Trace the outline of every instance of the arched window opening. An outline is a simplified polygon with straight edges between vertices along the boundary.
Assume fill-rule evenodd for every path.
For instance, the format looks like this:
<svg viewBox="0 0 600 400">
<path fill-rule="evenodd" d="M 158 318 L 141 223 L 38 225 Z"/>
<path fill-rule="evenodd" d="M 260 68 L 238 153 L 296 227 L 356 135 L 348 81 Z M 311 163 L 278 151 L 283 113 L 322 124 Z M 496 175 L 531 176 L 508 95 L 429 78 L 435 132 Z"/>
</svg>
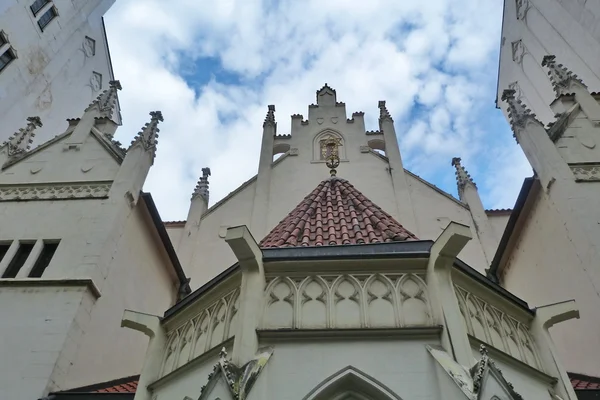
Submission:
<svg viewBox="0 0 600 400">
<path fill-rule="evenodd" d="M 303 400 L 403 400 L 381 383 L 352 366 L 348 366 L 327 378 L 310 392 Z"/>
<path fill-rule="evenodd" d="M 280 144 L 275 144 L 273 148 L 273 162 L 277 160 L 290 150 L 290 145 L 285 143 L 278 143 Z"/>
<path fill-rule="evenodd" d="M 385 141 L 381 139 L 373 139 L 367 142 L 370 149 L 374 151 L 383 156 L 386 156 L 385 147 Z"/>
</svg>

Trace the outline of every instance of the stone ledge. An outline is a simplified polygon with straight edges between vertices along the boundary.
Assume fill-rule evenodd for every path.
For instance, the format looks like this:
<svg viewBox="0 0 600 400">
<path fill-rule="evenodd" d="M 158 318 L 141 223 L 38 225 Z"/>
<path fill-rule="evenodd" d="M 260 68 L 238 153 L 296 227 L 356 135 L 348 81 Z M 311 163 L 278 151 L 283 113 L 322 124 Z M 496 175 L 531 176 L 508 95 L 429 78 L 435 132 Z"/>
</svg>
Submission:
<svg viewBox="0 0 600 400">
<path fill-rule="evenodd" d="M 325 339 L 338 340 L 367 339 L 383 339 L 387 338 L 392 339 L 398 338 L 409 339 L 420 339 L 426 337 L 439 337 L 443 329 L 441 325 L 432 326 L 397 328 L 346 328 L 318 329 L 292 329 L 288 328 L 280 329 L 257 329 L 257 334 L 260 339 L 281 339 L 285 340 L 294 339 L 317 339 L 321 340 Z"/>
<path fill-rule="evenodd" d="M 97 300 L 101 296 L 101 292 L 91 279 L 87 278 L 77 279 L 50 279 L 28 278 L 2 278 L 0 281 L 0 288 L 5 287 L 58 287 L 62 286 L 75 287 L 80 286 L 87 287 L 92 293 Z"/>
</svg>

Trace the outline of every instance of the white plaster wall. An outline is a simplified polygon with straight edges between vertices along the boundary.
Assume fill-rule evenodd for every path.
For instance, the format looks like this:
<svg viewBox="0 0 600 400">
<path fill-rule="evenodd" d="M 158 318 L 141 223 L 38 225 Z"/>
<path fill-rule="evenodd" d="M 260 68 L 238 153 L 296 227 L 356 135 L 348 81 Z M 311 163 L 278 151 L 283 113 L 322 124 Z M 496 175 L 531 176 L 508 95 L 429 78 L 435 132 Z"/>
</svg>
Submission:
<svg viewBox="0 0 600 400">
<path fill-rule="evenodd" d="M 487 267 L 482 248 L 477 236 L 470 212 L 463 206 L 457 202 L 451 200 L 412 176 L 408 175 L 408 179 L 414 210 L 420 233 L 419 239 L 424 239 L 435 240 L 452 220 L 465 225 L 470 226 L 473 238 L 467 244 L 458 257 L 476 270 L 483 273 Z"/>
<path fill-rule="evenodd" d="M 63 139 L 16 163 L 0 172 L 0 184 L 14 184 L 75 182 L 98 181 L 112 181 L 116 176 L 120 166 L 119 162 L 109 154 L 97 138 L 90 134 L 85 138 L 81 151 L 63 151 L 63 144 L 71 136 L 67 134 Z"/>
<path fill-rule="evenodd" d="M 171 242 L 173 245 L 176 250 L 179 243 L 184 230 L 184 224 L 180 225 L 169 225 L 165 224 L 165 226 L 166 230 Z"/>
<path fill-rule="evenodd" d="M 551 328 L 551 333 L 559 355 L 568 371 L 582 373 L 596 376 L 600 374 L 600 367 L 597 361 L 600 356 L 600 338 L 597 334 L 600 329 L 600 299 L 590 274 L 595 273 L 596 265 L 583 265 L 573 243 L 573 239 L 565 227 L 564 223 L 551 202 L 546 195 L 540 194 L 536 204 L 527 217 L 524 227 L 515 246 L 508 250 L 510 255 L 505 270 L 503 285 L 514 294 L 524 299 L 531 307 L 540 306 L 574 298 L 580 311 L 580 319 L 569 321 Z"/>
<path fill-rule="evenodd" d="M 87 105 L 98 95 L 100 91 L 93 91 L 90 82 L 93 70 L 102 75 L 102 90 L 108 88 L 108 82 L 113 79 L 106 39 L 102 23 L 102 15 L 111 7 L 115 0 L 94 0 L 82 2 L 75 2 L 68 0 L 52 0 L 60 15 L 41 32 L 29 7 L 33 1 L 26 0 L 5 0 L 0 7 L 0 27 L 8 36 L 10 43 L 17 53 L 18 57 L 0 73 L 0 117 L 3 129 L 0 133 L 0 141 L 5 139 L 20 128 L 25 126 L 27 116 L 40 116 L 44 126 L 37 131 L 36 143 L 40 143 L 66 130 L 67 124 L 65 119 L 80 116 Z M 96 54 L 88 58 L 81 49 L 86 35 L 96 41 Z M 118 123 L 121 116 L 115 115 Z"/>
<path fill-rule="evenodd" d="M 5 286 L 0 281 L 0 318 L 4 321 L 0 326 L 0 358 L 1 366 L 0 386 L 3 399 L 26 400 L 39 398 L 45 390 L 59 390 L 64 388 L 65 375 L 73 371 L 70 362 L 76 351 L 83 332 L 81 326 L 88 323 L 95 298 L 86 287 L 63 287 L 57 286 L 35 287 L 26 287 Z"/>
<path fill-rule="evenodd" d="M 499 242 L 501 239 L 511 214 L 501 215 L 491 215 L 487 214 L 494 233 Z"/>
<path fill-rule="evenodd" d="M 501 98 L 503 90 L 508 88 L 510 83 L 518 81 L 521 90 L 523 102 L 545 123 L 553 121 L 555 117 L 548 105 L 555 99 L 545 68 L 541 67 L 542 58 L 547 54 L 556 55 L 558 63 L 562 63 L 579 76 L 591 91 L 598 91 L 600 87 L 600 55 L 599 49 L 600 26 L 597 14 L 600 3 L 596 0 L 584 2 L 569 0 L 530 0 L 522 3 L 531 5 L 524 19 L 517 19 L 516 1 L 505 0 L 500 58 L 497 102 L 507 116 L 506 107 Z M 511 43 L 521 39 L 526 50 L 522 62 L 518 63 L 513 60 Z"/>
<path fill-rule="evenodd" d="M 109 380 L 140 373 L 148 342 L 147 338 L 137 332 L 120 327 L 124 308 L 154 315 L 160 315 L 174 304 L 177 291 L 177 284 L 165 251 L 159 246 L 160 240 L 144 207 L 141 203 L 129 216 L 112 261 L 102 292 L 102 296 L 96 303 L 91 312 L 89 324 L 82 338 L 77 356 L 72 361 L 74 367 L 67 378 L 66 385 L 71 388 Z"/>
<path fill-rule="evenodd" d="M 274 353 L 259 376 L 249 396 L 249 400 L 294 400 L 301 399 L 324 380 L 347 366 L 352 366 L 375 379 L 392 390 L 403 399 L 436 399 L 441 398 L 434 369 L 435 362 L 426 349 L 425 344 L 435 345 L 439 343 L 437 339 L 391 340 L 378 340 L 358 341 L 298 341 L 273 344 Z M 206 384 L 209 373 L 216 360 L 210 359 L 200 365 L 190 369 L 158 388 L 155 392 L 158 400 L 188 397 L 198 398 L 201 386 Z M 270 343 L 260 343 L 265 346 Z"/>
<path fill-rule="evenodd" d="M 255 181 L 250 184 L 216 207 L 201 219 L 199 236 L 191 266 L 184 266 L 187 276 L 191 278 L 190 285 L 193 290 L 201 286 L 238 261 L 224 239 L 228 227 L 243 225 L 249 226 L 255 188 Z M 262 238 L 255 238 L 257 242 Z"/>
</svg>

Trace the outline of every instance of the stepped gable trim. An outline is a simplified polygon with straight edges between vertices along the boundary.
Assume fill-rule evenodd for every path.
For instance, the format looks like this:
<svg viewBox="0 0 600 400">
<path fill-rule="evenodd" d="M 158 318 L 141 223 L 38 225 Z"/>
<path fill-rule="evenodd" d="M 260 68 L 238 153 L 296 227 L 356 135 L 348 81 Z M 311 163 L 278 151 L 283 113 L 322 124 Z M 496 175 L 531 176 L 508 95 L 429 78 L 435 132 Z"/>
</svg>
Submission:
<svg viewBox="0 0 600 400">
<path fill-rule="evenodd" d="M 490 268 L 486 271 L 489 278 L 496 283 L 500 283 L 499 268 L 505 252 L 511 239 L 520 216 L 532 190 L 533 185 L 536 180 L 533 176 L 525 179 L 512 211 L 501 239 L 497 250 L 491 263 Z"/>
<path fill-rule="evenodd" d="M 187 221 L 185 220 L 179 220 L 177 221 L 163 221 L 163 223 L 165 226 L 166 227 L 173 227 L 184 226 Z"/>
<path fill-rule="evenodd" d="M 5 163 L 2 167 L 2 171 L 33 155 L 45 149 L 67 137 L 74 133 L 71 129 L 41 144 L 29 151 L 24 153 L 20 156 L 14 158 Z M 116 145 L 107 141 L 96 133 L 97 129 L 92 128 L 90 134 L 98 140 L 102 146 L 106 148 L 109 154 L 121 165 L 123 158 L 120 153 L 120 149 L 116 150 Z"/>
<path fill-rule="evenodd" d="M 135 393 L 140 375 L 129 376 L 112 380 L 94 384 L 76 388 L 54 393 L 55 394 L 78 393 Z"/>
<path fill-rule="evenodd" d="M 149 213 L 154 226 L 169 258 L 179 281 L 179 295 L 181 296 L 191 294 L 191 289 L 189 285 L 189 280 L 186 276 L 184 271 L 179 261 L 174 248 L 163 223 L 157 208 L 150 193 L 140 192 L 140 196 L 143 200 Z"/>
<path fill-rule="evenodd" d="M 390 215 L 366 197 L 347 180 L 333 176 L 324 180 L 289 213 L 258 245 L 262 248 L 274 248 L 303 246 L 342 245 L 418 240 L 416 236 L 406 229 Z"/>
</svg>

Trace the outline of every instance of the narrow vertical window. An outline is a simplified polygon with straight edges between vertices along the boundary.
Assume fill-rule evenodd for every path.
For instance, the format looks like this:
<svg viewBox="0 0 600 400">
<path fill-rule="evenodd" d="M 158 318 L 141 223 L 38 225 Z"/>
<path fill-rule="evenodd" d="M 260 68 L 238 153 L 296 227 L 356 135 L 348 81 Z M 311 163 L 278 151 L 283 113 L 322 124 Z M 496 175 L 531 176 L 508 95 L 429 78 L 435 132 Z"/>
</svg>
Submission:
<svg viewBox="0 0 600 400">
<path fill-rule="evenodd" d="M 59 242 L 43 242 L 43 248 L 31 271 L 29 275 L 30 278 L 37 278 L 41 277 L 45 270 L 48 266 L 57 249 Z"/>
<path fill-rule="evenodd" d="M 19 270 L 23 266 L 32 250 L 34 245 L 33 243 L 20 243 L 17 251 L 4 273 L 2 278 L 15 278 Z"/>
<path fill-rule="evenodd" d="M 12 61 L 16 58 L 16 54 L 13 48 L 9 45 L 8 38 L 4 32 L 0 30 L 0 72 Z"/>
<path fill-rule="evenodd" d="M 11 242 L 6 242 L 4 243 L 0 243 L 0 262 L 1 262 L 7 253 L 11 245 Z"/>
<path fill-rule="evenodd" d="M 33 3 L 30 7 L 31 10 L 34 15 L 35 17 L 39 11 L 47 4 L 48 4 L 50 0 L 37 0 L 33 2 Z"/>
<path fill-rule="evenodd" d="M 56 10 L 55 7 L 51 7 L 39 18 L 38 23 L 39 26 L 42 30 L 58 15 Z"/>
</svg>

